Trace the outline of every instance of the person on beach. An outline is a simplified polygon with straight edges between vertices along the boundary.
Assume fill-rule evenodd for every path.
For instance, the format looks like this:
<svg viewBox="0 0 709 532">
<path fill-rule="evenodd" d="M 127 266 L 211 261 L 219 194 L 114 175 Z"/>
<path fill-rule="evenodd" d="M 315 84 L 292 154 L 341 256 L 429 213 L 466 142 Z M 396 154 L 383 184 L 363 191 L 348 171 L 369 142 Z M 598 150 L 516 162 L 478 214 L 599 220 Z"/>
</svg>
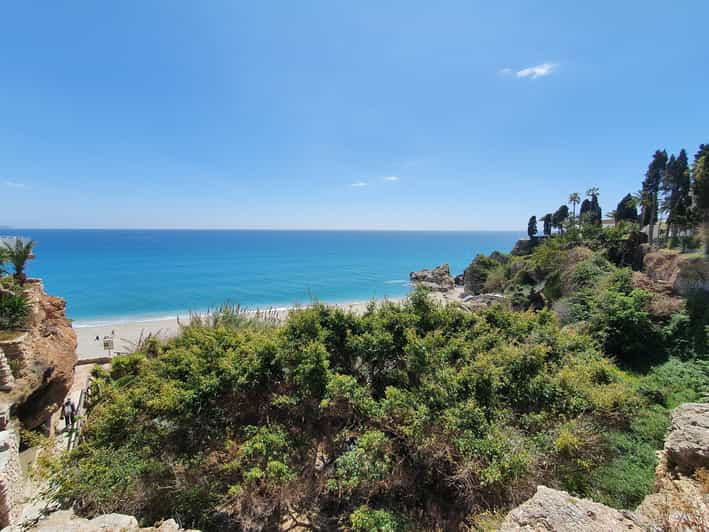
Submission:
<svg viewBox="0 0 709 532">
<path fill-rule="evenodd" d="M 65 429 L 73 427 L 75 423 L 76 410 L 76 406 L 70 398 L 67 398 L 63 407 L 62 414 L 64 418 L 65 422 Z"/>
</svg>

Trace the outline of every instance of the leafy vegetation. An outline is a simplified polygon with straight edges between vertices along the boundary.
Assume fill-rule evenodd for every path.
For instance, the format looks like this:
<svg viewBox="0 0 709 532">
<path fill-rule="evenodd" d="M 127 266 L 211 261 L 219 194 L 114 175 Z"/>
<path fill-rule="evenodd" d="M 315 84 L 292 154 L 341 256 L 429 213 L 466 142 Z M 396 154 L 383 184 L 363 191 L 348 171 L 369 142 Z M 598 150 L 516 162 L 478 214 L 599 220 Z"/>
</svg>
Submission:
<svg viewBox="0 0 709 532">
<path fill-rule="evenodd" d="M 13 331 L 23 329 L 30 312 L 30 305 L 24 292 L 21 286 L 10 278 L 2 278 L 0 281 L 0 331 Z"/>
<path fill-rule="evenodd" d="M 97 371 L 99 398 L 88 417 L 81 443 L 69 454 L 47 463 L 53 497 L 86 514 L 115 511 L 135 513 L 148 522 L 175 515 L 183 524 L 213 530 L 270 528 L 289 523 L 305 523 L 317 529 L 394 530 L 448 529 L 472 523 L 491 511 L 503 510 L 530 495 L 538 482 L 619 504 L 634 501 L 645 490 L 655 461 L 648 450 L 657 448 L 669 409 L 681 397 L 699 393 L 698 362 L 673 361 L 642 377 L 616 367 L 581 328 L 563 329 L 553 312 L 514 312 L 497 307 L 476 314 L 435 304 L 422 292 L 415 292 L 407 303 L 372 305 L 362 317 L 324 306 L 297 311 L 282 326 L 216 317 L 185 327 L 180 338 L 116 359 L 110 372 Z M 622 272 L 600 274 L 608 289 L 628 297 Z M 644 481 L 629 493 L 625 481 L 637 473 Z M 610 339 L 623 326 L 615 320 L 605 324 Z"/>
</svg>

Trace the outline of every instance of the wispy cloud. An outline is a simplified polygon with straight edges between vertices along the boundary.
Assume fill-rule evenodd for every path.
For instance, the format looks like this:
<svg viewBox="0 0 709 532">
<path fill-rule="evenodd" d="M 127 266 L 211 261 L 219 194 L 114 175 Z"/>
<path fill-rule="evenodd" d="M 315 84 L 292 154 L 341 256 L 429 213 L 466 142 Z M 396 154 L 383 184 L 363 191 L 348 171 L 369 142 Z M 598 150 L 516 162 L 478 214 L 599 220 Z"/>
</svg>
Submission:
<svg viewBox="0 0 709 532">
<path fill-rule="evenodd" d="M 526 78 L 535 79 L 549 75 L 557 69 L 559 63 L 545 63 L 529 67 L 516 71 L 510 68 L 504 68 L 499 71 L 500 75 L 510 76 L 514 76 L 518 78 Z"/>
<path fill-rule="evenodd" d="M 383 180 L 389 182 L 396 182 L 400 180 L 400 177 L 398 176 L 387 176 L 383 177 Z"/>
<path fill-rule="evenodd" d="M 357 182 L 355 182 L 350 184 L 351 187 L 356 188 L 366 187 L 368 184 L 368 183 L 361 181 Z"/>
<path fill-rule="evenodd" d="M 17 182 L 8 180 L 3 180 L 5 181 L 0 181 L 0 184 L 7 187 L 14 188 L 26 188 L 26 185 L 22 183 Z"/>
</svg>

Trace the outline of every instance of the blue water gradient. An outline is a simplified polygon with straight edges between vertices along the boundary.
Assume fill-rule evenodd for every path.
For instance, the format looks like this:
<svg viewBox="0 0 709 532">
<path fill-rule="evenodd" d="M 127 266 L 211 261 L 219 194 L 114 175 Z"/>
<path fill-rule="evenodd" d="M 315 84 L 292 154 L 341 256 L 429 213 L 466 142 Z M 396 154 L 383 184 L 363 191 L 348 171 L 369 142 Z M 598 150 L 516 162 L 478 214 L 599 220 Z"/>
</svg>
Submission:
<svg viewBox="0 0 709 532">
<path fill-rule="evenodd" d="M 228 301 L 248 307 L 280 307 L 307 303 L 314 299 L 327 302 L 361 301 L 375 298 L 404 296 L 408 290 L 408 276 L 411 271 L 448 262 L 453 274 L 460 273 L 477 253 L 488 253 L 494 250 L 509 251 L 521 233 L 511 232 L 286 231 L 214 230 L 69 230 L 3 229 L 0 234 L 28 236 L 36 241 L 36 257 L 27 268 L 30 275 L 43 278 L 47 292 L 67 299 L 68 316 L 81 324 L 130 319 L 146 319 L 170 316 L 190 310 L 202 311 Z"/>
</svg>

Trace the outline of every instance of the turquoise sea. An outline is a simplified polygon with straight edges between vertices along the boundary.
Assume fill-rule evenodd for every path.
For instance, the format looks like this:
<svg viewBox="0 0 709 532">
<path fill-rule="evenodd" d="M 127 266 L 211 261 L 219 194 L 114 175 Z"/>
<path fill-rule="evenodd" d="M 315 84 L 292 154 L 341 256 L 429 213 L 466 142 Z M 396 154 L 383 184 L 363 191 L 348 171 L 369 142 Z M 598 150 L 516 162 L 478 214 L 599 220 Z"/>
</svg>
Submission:
<svg viewBox="0 0 709 532">
<path fill-rule="evenodd" d="M 0 234 L 28 236 L 36 241 L 36 257 L 28 267 L 29 275 L 43 278 L 47 292 L 67 299 L 68 315 L 79 325 L 115 321 L 166 317 L 189 311 L 202 311 L 230 301 L 249 308 L 280 307 L 307 303 L 313 300 L 328 302 L 364 301 L 373 298 L 404 296 L 408 290 L 408 275 L 412 271 L 448 262 L 454 275 L 461 272 L 477 253 L 488 253 L 494 250 L 509 251 L 521 233 L 492 231 L 462 232 L 201 230 L 65 230 L 3 229 Z"/>
</svg>

